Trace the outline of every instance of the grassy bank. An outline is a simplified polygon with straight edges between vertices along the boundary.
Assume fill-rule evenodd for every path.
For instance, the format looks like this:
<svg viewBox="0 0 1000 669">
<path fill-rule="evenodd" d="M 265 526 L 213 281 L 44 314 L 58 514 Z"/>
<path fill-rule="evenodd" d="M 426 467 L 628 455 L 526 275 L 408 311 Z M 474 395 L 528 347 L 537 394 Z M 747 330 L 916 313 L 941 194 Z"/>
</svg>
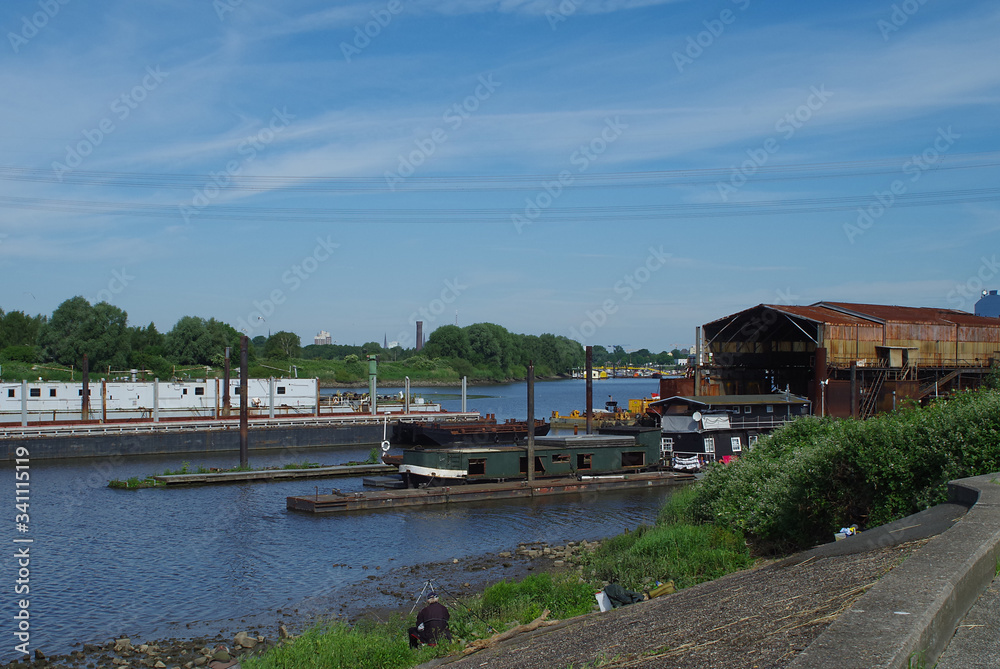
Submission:
<svg viewBox="0 0 1000 669">
<path fill-rule="evenodd" d="M 262 657 L 242 661 L 244 669 L 335 669 L 342 668 L 401 669 L 418 665 L 433 658 L 459 652 L 468 641 L 488 638 L 515 625 L 533 620 L 547 608 L 554 619 L 562 619 L 588 612 L 594 602 L 592 586 L 573 575 L 536 574 L 516 583 L 504 582 L 492 586 L 481 595 L 459 603 L 448 602 L 451 616 L 449 623 L 454 642 L 415 650 L 409 649 L 407 629 L 413 625 L 415 616 L 409 618 L 395 617 L 383 622 L 363 621 L 353 626 L 342 623 L 321 624 L 309 630 L 292 642 L 269 651 Z"/>
</svg>

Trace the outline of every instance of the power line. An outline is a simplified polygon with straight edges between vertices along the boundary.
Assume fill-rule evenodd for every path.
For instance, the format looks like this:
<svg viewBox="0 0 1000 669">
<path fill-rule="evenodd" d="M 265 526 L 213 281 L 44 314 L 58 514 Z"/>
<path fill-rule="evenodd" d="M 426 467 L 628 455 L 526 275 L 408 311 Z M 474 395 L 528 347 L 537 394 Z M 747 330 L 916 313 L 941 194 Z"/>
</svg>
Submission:
<svg viewBox="0 0 1000 669">
<path fill-rule="evenodd" d="M 948 190 L 895 195 L 891 203 L 878 201 L 874 194 L 816 198 L 805 198 L 723 203 L 690 203 L 655 205 L 596 206 L 551 208 L 537 213 L 545 221 L 587 222 L 657 220 L 676 218 L 736 217 L 849 211 L 872 206 L 894 207 L 937 206 L 1000 200 L 1000 188 Z M 402 208 L 397 209 L 353 208 L 236 206 L 217 204 L 196 208 L 185 203 L 189 217 L 210 220 L 357 223 L 375 222 L 396 223 L 509 222 L 512 215 L 524 215 L 523 208 Z M 83 214 L 126 216 L 144 218 L 177 218 L 183 215 L 180 205 L 0 196 L 0 205 L 9 208 Z"/>
<path fill-rule="evenodd" d="M 200 189 L 209 185 L 221 191 L 244 191 L 255 192 L 281 189 L 298 192 L 329 192 L 352 193 L 416 191 L 451 192 L 506 190 L 532 190 L 559 176 L 555 174 L 438 176 L 410 176 L 391 183 L 391 176 L 360 176 L 356 177 L 201 174 L 121 172 L 113 171 L 73 170 L 57 173 L 53 170 L 18 166 L 0 166 L 0 180 L 60 185 L 163 189 Z M 900 173 L 907 162 L 920 156 L 904 156 L 880 159 L 801 164 L 753 166 L 752 181 L 766 182 L 855 177 Z M 728 181 L 734 171 L 733 167 L 581 174 L 569 171 L 573 185 L 591 188 L 642 188 L 702 184 Z M 934 170 L 964 170 L 1000 167 L 1000 151 L 946 155 L 930 167 Z"/>
</svg>

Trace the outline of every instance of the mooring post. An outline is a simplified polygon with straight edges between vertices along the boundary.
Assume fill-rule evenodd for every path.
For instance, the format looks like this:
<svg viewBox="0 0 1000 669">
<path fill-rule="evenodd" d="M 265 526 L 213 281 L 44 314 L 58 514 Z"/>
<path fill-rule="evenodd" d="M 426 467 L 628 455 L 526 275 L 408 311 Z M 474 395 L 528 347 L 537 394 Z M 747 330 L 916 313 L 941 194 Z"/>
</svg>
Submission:
<svg viewBox="0 0 1000 669">
<path fill-rule="evenodd" d="M 593 431 L 593 346 L 587 346 L 586 349 L 586 434 L 590 435 Z"/>
<path fill-rule="evenodd" d="M 225 347 L 224 368 L 224 383 L 222 399 L 222 416 L 227 417 L 230 415 L 231 404 L 230 389 L 230 347 Z"/>
<path fill-rule="evenodd" d="M 245 335 L 241 335 L 240 358 L 240 468 L 248 468 L 248 346 L 249 338 Z"/>
<path fill-rule="evenodd" d="M 535 477 L 534 455 L 535 451 L 534 418 L 534 372 L 533 361 L 529 361 L 527 372 L 527 471 L 528 481 L 534 481 Z M 463 411 L 465 410 L 463 401 Z"/>
<path fill-rule="evenodd" d="M 461 410 L 464 414 L 467 410 L 467 376 L 462 376 L 462 389 Z"/>
<path fill-rule="evenodd" d="M 21 423 L 22 427 L 26 427 L 28 423 L 28 394 L 27 379 L 22 379 L 21 396 Z"/>
<path fill-rule="evenodd" d="M 275 401 L 275 380 L 273 376 L 269 378 L 269 418 L 272 419 L 275 417 L 274 407 Z"/>
<path fill-rule="evenodd" d="M 155 377 L 154 381 L 153 394 L 153 422 L 158 424 L 159 420 L 159 379 Z"/>
<path fill-rule="evenodd" d="M 82 383 L 83 381 L 82 392 L 81 419 L 85 421 L 89 420 L 89 364 L 88 355 L 84 353 L 82 363 Z"/>
<path fill-rule="evenodd" d="M 404 376 L 404 413 L 408 414 L 410 411 L 410 380 L 408 376 Z"/>
</svg>

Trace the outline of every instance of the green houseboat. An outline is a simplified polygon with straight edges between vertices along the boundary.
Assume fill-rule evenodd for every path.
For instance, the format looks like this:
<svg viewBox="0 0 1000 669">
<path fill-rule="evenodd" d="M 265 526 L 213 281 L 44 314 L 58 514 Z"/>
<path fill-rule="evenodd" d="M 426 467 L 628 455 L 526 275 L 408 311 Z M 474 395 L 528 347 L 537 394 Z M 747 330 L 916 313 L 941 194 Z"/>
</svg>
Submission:
<svg viewBox="0 0 1000 669">
<path fill-rule="evenodd" d="M 639 430 L 633 435 L 562 435 L 535 437 L 535 477 L 581 477 L 638 472 L 657 468 L 660 464 L 659 429 Z M 525 479 L 527 475 L 527 450 L 525 445 L 497 445 L 442 448 L 414 448 L 405 450 L 399 470 L 408 487 Z"/>
</svg>

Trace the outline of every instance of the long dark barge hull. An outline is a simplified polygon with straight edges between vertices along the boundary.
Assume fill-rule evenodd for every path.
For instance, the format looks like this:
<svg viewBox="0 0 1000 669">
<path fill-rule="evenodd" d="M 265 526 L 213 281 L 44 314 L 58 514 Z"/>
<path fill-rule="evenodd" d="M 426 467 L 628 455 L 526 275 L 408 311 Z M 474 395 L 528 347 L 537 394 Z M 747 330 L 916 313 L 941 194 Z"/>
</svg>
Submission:
<svg viewBox="0 0 1000 669">
<path fill-rule="evenodd" d="M 650 472 L 598 477 L 591 479 L 566 478 L 542 480 L 460 485 L 431 488 L 288 497 L 286 504 L 288 510 L 319 514 L 347 511 L 390 509 L 413 506 L 538 497 L 561 494 L 595 492 L 610 490 L 645 488 L 668 485 L 679 485 L 695 480 L 693 475 L 668 472 Z"/>
<path fill-rule="evenodd" d="M 143 455 L 166 455 L 189 456 L 239 452 L 239 423 L 202 422 L 172 423 L 105 425 L 91 424 L 38 430 L 11 428 L 0 433 L 0 462 L 15 460 L 19 448 L 26 449 L 32 460 L 79 458 L 101 458 Z M 248 435 L 249 451 L 279 451 L 292 452 L 300 450 L 349 446 L 378 445 L 383 439 L 382 418 L 330 418 L 307 419 L 267 419 L 250 421 Z M 399 418 L 389 418 L 389 430 L 393 421 Z"/>
<path fill-rule="evenodd" d="M 491 445 L 500 443 L 507 444 L 522 442 L 528 437 L 528 425 L 526 421 L 508 421 L 500 423 L 490 417 L 480 420 L 464 422 L 444 422 L 440 421 L 422 422 L 400 422 L 393 429 L 393 443 L 408 446 L 450 447 Z M 535 420 L 535 437 L 546 436 L 551 426 L 543 420 Z"/>
</svg>

